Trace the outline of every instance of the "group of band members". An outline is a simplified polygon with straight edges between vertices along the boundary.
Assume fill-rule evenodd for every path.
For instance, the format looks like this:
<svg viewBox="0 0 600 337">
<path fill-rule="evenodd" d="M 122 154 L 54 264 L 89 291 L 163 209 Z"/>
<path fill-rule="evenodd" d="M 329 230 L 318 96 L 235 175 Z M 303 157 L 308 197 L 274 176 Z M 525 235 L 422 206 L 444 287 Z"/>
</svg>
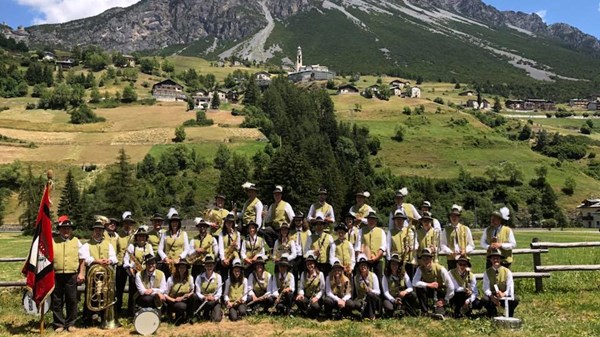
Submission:
<svg viewBox="0 0 600 337">
<path fill-rule="evenodd" d="M 320 188 L 318 201 L 311 206 L 308 214 L 295 213 L 289 203 L 282 200 L 283 188 L 277 185 L 273 193 L 275 202 L 264 211 L 255 184 L 245 183 L 244 187 L 248 196 L 241 212 L 224 210 L 225 196 L 217 194 L 214 206 L 194 221 L 199 233 L 190 238 L 181 227 L 182 219 L 173 207 L 165 218 L 157 213 L 150 219 L 152 230 L 145 224 L 134 230 L 135 221 L 131 212 L 124 212 L 121 220 L 98 216 L 92 228 L 92 238 L 83 245 L 72 233 L 73 225 L 66 215 L 58 218 L 58 234 L 54 239 L 55 253 L 56 289 L 51 297 L 55 331 L 73 331 L 77 313 L 77 285 L 87 281 L 86 270 L 97 263 L 115 269 L 115 311 L 122 314 L 124 285 L 129 281 L 127 315 L 131 317 L 137 308 L 157 308 L 177 324 L 196 318 L 219 322 L 225 312 L 232 321 L 243 318 L 249 311 L 289 315 L 293 308 L 310 318 L 322 314 L 333 318 L 356 315 L 370 320 L 378 316 L 393 317 L 399 315 L 443 315 L 448 308 L 455 317 L 470 315 L 473 309 L 486 308 L 488 316 L 494 316 L 503 299 L 508 298 L 510 317 L 517 305 L 510 268 L 515 240 L 512 230 L 503 224 L 508 220 L 508 208 L 492 213 L 491 224 L 482 234 L 481 247 L 489 250 L 483 285 L 483 295 L 480 299 L 468 254 L 475 248 L 470 229 L 460 223 L 461 207 L 453 204 L 447 225 L 442 229 L 438 220 L 431 216 L 431 202 L 424 201 L 419 212 L 413 205 L 405 202 L 406 188 L 397 191 L 387 233 L 378 225 L 379 217 L 367 203 L 369 192 L 356 193 L 356 203 L 337 226 L 332 206 L 326 202 L 327 191 Z M 91 324 L 92 312 L 84 305 L 83 318 L 84 326 Z M 273 276 L 264 268 L 269 258 L 276 264 Z M 448 270 L 437 261 L 440 254 L 447 255 Z M 166 221 L 168 229 L 161 228 Z"/>
</svg>

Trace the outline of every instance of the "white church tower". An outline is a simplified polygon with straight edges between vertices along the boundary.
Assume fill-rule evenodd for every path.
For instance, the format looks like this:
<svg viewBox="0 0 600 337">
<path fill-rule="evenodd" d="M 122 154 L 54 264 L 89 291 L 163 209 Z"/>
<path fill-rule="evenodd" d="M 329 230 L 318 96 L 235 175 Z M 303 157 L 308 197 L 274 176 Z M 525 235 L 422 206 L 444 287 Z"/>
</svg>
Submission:
<svg viewBox="0 0 600 337">
<path fill-rule="evenodd" d="M 296 72 L 300 71 L 300 70 L 303 66 L 302 54 L 302 50 L 300 46 L 298 46 L 297 53 L 296 68 Z"/>
</svg>

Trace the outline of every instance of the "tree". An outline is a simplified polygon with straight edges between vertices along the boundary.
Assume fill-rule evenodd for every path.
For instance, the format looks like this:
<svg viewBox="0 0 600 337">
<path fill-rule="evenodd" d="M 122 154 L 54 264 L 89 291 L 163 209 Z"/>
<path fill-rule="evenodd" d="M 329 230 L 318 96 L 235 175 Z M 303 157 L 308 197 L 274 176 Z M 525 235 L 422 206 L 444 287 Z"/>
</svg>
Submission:
<svg viewBox="0 0 600 337">
<path fill-rule="evenodd" d="M 131 83 L 130 84 L 124 88 L 122 97 L 121 101 L 124 103 L 129 103 L 137 101 L 138 97 L 136 92 Z"/>
<path fill-rule="evenodd" d="M 531 138 L 532 134 L 533 133 L 531 127 L 530 128 L 529 124 L 525 124 L 522 129 L 518 136 L 518 140 L 523 141 L 528 140 Z"/>
<path fill-rule="evenodd" d="M 107 205 L 108 214 L 120 214 L 120 212 L 127 210 L 131 211 L 135 214 L 138 209 L 138 194 L 136 188 L 135 167 L 129 161 L 129 157 L 123 148 L 121 148 L 116 163 L 112 164 L 108 169 L 108 176 L 104 190 L 104 194 Z"/>
<path fill-rule="evenodd" d="M 44 179 L 40 176 L 37 177 L 33 175 L 31 165 L 28 165 L 27 173 L 19 191 L 18 200 L 18 205 L 24 208 L 23 212 L 19 217 L 19 222 L 25 233 L 31 233 L 35 227 L 35 223 L 38 213 L 44 187 Z"/>
<path fill-rule="evenodd" d="M 502 174 L 502 170 L 499 167 L 495 165 L 490 165 L 492 166 L 488 166 L 485 171 L 485 175 L 489 177 L 490 181 L 495 184 L 498 181 Z"/>
<path fill-rule="evenodd" d="M 176 128 L 175 133 L 175 137 L 173 140 L 174 142 L 179 143 L 184 141 L 186 137 L 185 128 L 182 126 L 180 126 Z"/>
<path fill-rule="evenodd" d="M 497 113 L 500 113 L 502 109 L 502 104 L 501 106 L 500 100 L 498 96 L 497 96 L 495 97 L 494 98 L 494 102 L 492 110 Z"/>
<path fill-rule="evenodd" d="M 417 85 L 421 85 L 423 82 L 423 77 L 419 75 L 418 77 L 417 75 L 416 84 Z"/>
<path fill-rule="evenodd" d="M 563 188 L 561 189 L 563 193 L 570 196 L 573 195 L 574 192 L 577 184 L 573 177 L 570 176 L 566 178 L 565 181 Z"/>
<path fill-rule="evenodd" d="M 454 89 L 460 89 L 461 87 L 460 83 L 458 82 L 457 81 L 454 87 Z"/>
<path fill-rule="evenodd" d="M 90 94 L 90 103 L 98 103 L 101 101 L 102 97 L 97 87 L 93 87 Z"/>
<path fill-rule="evenodd" d="M 521 184 L 521 183 L 523 179 L 523 173 L 521 169 L 516 163 L 509 161 L 510 162 L 506 162 L 503 166 L 504 172 L 508 178 L 509 183 L 514 186 Z"/>
<path fill-rule="evenodd" d="M 214 160 L 214 168 L 218 169 L 220 170 L 224 168 L 231 157 L 231 153 L 228 147 L 223 144 L 220 144 L 217 150 Z"/>
<path fill-rule="evenodd" d="M 99 122 L 105 121 L 104 117 L 99 117 L 93 112 L 91 108 L 85 104 L 84 104 L 71 111 L 70 116 L 70 122 L 73 124 L 83 124 Z"/>
<path fill-rule="evenodd" d="M 401 125 L 396 126 L 395 133 L 393 137 L 392 135 L 392 139 L 398 142 L 402 142 L 404 140 L 404 136 L 406 129 L 403 125 L 399 124 Z"/>
<path fill-rule="evenodd" d="M 258 106 L 260 95 L 260 89 L 257 84 L 255 80 L 254 76 L 251 76 L 247 83 L 246 90 L 244 94 L 243 104 L 249 106 Z"/>
<path fill-rule="evenodd" d="M 140 61 L 140 68 L 142 72 L 148 74 L 152 75 L 153 71 L 159 67 L 158 61 L 154 58 L 145 58 Z"/>
<path fill-rule="evenodd" d="M 167 59 L 164 59 L 161 65 L 162 70 L 168 73 L 170 73 L 174 72 L 175 69 L 174 64 Z"/>
<path fill-rule="evenodd" d="M 213 96 L 211 102 L 211 109 L 219 109 L 221 103 L 220 101 L 219 94 L 218 90 L 215 90 L 213 94 Z"/>
<path fill-rule="evenodd" d="M 65 185 L 62 190 L 60 201 L 58 208 L 59 215 L 68 215 L 71 219 L 76 225 L 81 224 L 82 220 L 80 214 L 79 204 L 80 198 L 80 193 L 76 183 L 71 169 L 70 168 L 65 179 Z"/>
</svg>

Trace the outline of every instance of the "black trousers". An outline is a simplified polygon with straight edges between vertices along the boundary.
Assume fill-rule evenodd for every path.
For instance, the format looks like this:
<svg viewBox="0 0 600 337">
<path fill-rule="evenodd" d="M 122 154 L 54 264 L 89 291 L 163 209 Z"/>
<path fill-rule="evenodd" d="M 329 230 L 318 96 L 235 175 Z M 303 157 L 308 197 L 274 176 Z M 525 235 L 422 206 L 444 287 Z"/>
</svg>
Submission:
<svg viewBox="0 0 600 337">
<path fill-rule="evenodd" d="M 139 307 L 144 308 L 153 308 L 158 309 L 156 303 L 156 302 L 160 302 L 155 298 L 159 295 L 153 294 L 151 295 L 141 295 L 137 296 L 137 298 L 135 302 Z"/>
<path fill-rule="evenodd" d="M 198 312 L 197 317 L 214 322 L 219 322 L 222 320 L 223 314 L 221 309 L 221 305 L 219 301 L 207 301 L 204 299 L 200 299 L 195 295 L 193 295 L 194 311 L 198 309 L 202 305 L 202 309 Z"/>
<path fill-rule="evenodd" d="M 51 297 L 51 303 L 53 315 L 53 322 L 54 328 L 62 327 L 66 329 L 71 326 L 74 326 L 77 318 L 78 305 L 77 300 L 77 273 L 69 273 L 65 274 L 55 274 L 55 288 Z M 63 314 L 63 308 L 66 307 L 66 318 Z"/>
<path fill-rule="evenodd" d="M 191 297 L 184 301 L 174 302 L 168 302 L 167 309 L 169 313 L 169 318 L 174 312 L 175 316 L 175 323 L 178 324 L 183 323 L 188 319 L 192 317 L 193 313 L 192 308 L 193 310 L 193 300 Z"/>
<path fill-rule="evenodd" d="M 466 292 L 462 291 L 460 292 L 455 292 L 453 297 L 450 301 L 450 305 L 453 309 L 454 317 L 458 318 L 464 315 L 470 316 L 472 309 L 477 309 L 482 307 L 479 300 L 476 298 L 471 304 L 470 308 L 462 313 L 461 311 L 463 306 L 465 302 L 469 297 Z"/>
<path fill-rule="evenodd" d="M 291 311 L 291 307 L 293 302 L 293 292 L 287 292 L 289 293 L 282 294 L 280 293 L 281 296 L 279 298 L 279 303 L 276 304 L 276 308 L 278 313 L 284 315 L 289 315 Z"/>
<path fill-rule="evenodd" d="M 481 305 L 486 308 L 488 318 L 489 317 L 493 317 L 498 316 L 498 309 L 488 296 L 484 296 L 481 300 Z M 515 308 L 518 306 L 519 302 L 519 298 L 515 296 L 515 299 L 511 301 L 508 301 L 509 317 L 513 317 Z M 500 300 L 500 304 L 503 308 L 504 306 L 504 300 Z"/>
<path fill-rule="evenodd" d="M 412 316 L 416 316 L 418 307 L 416 294 L 414 292 L 410 292 L 403 298 L 400 305 L 395 302 L 391 302 L 386 298 L 383 302 L 383 307 L 386 317 L 392 317 L 395 311 L 400 310 L 404 310 L 408 315 Z"/>
<path fill-rule="evenodd" d="M 336 301 L 329 297 L 323 298 L 323 305 L 325 309 L 325 312 L 328 318 L 332 318 L 333 310 L 338 310 L 338 315 L 351 316 L 353 310 L 357 310 L 360 309 L 360 304 L 352 300 L 346 300 L 344 308 L 340 309 Z"/>
<path fill-rule="evenodd" d="M 446 291 L 445 289 L 420 288 L 415 288 L 416 290 L 417 296 L 420 303 L 421 313 L 426 315 L 431 309 L 435 313 L 441 313 L 436 310 L 434 301 L 434 293 L 437 293 L 437 300 L 445 299 Z"/>
<path fill-rule="evenodd" d="M 276 230 L 271 226 L 267 226 L 260 229 L 258 234 L 263 237 L 267 245 L 272 249 L 274 248 L 274 244 L 278 237 L 278 231 L 274 231 Z"/>
<path fill-rule="evenodd" d="M 194 264 L 191 269 L 191 274 L 194 280 L 196 279 L 196 277 L 206 271 L 204 265 L 199 263 L 200 264 Z"/>
<path fill-rule="evenodd" d="M 257 313 L 259 309 L 263 308 L 262 309 L 263 313 L 267 313 L 268 309 L 272 307 L 274 304 L 275 300 L 272 296 L 268 296 L 263 299 L 263 300 L 256 302 L 247 305 L 247 308 L 251 308 L 253 312 L 253 313 Z"/>
<path fill-rule="evenodd" d="M 331 270 L 331 266 L 330 264 L 326 262 L 327 263 L 317 263 L 317 266 L 318 270 L 322 272 L 325 278 L 326 277 L 328 276 Z"/>
<path fill-rule="evenodd" d="M 230 321 L 237 321 L 241 319 L 245 316 L 246 316 L 247 311 L 247 307 L 245 303 L 243 303 L 236 306 L 231 307 L 228 312 L 228 316 Z"/>
<path fill-rule="evenodd" d="M 381 280 L 383 275 L 383 258 L 374 262 L 370 262 L 368 263 L 369 267 L 369 270 L 376 274 L 379 280 Z"/>
<path fill-rule="evenodd" d="M 302 301 L 296 300 L 295 302 L 300 310 L 309 318 L 313 318 L 317 317 L 321 309 L 323 299 L 322 298 L 317 301 L 313 303 L 310 298 L 305 296 L 303 300 Z"/>
<path fill-rule="evenodd" d="M 380 296 L 372 293 L 367 293 L 365 297 L 361 299 L 356 300 L 361 309 L 361 317 L 364 318 L 374 319 L 381 310 L 381 301 Z"/>
<path fill-rule="evenodd" d="M 294 258 L 295 263 L 292 268 L 292 274 L 294 275 L 296 284 L 299 284 L 302 272 L 305 271 L 306 267 L 305 263 L 305 259 L 303 256 L 297 255 L 295 259 Z M 324 272 L 323 273 L 324 275 L 328 275 Z M 319 271 L 323 271 L 321 270 L 319 269 Z"/>
</svg>

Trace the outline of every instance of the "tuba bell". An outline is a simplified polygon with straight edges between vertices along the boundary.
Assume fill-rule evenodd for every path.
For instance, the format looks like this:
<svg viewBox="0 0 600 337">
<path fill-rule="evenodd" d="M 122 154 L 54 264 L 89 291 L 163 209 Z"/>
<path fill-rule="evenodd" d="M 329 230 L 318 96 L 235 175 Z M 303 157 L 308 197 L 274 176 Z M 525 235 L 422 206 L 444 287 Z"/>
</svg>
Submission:
<svg viewBox="0 0 600 337">
<path fill-rule="evenodd" d="M 109 266 L 98 264 L 94 264 L 89 268 L 86 280 L 86 307 L 93 312 L 105 312 L 104 316 L 103 327 L 107 329 L 112 329 L 116 327 L 115 314 L 114 315 L 115 293 L 115 272 L 113 268 Z"/>
</svg>

